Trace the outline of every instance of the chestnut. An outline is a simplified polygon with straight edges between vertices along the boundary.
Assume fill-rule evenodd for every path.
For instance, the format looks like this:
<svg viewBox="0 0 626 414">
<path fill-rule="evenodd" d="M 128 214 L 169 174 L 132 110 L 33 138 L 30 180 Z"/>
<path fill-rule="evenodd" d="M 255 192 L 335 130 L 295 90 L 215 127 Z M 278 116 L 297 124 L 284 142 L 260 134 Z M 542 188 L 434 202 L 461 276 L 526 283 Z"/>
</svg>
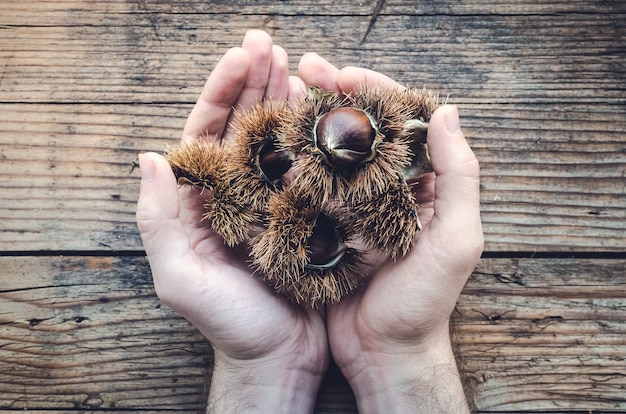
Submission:
<svg viewBox="0 0 626 414">
<path fill-rule="evenodd" d="M 428 151 L 427 140 L 428 123 L 418 119 L 413 119 L 405 121 L 405 131 L 409 134 L 410 138 L 409 143 L 412 155 L 413 154 L 410 165 L 403 170 L 402 175 L 409 185 L 416 183 L 421 176 L 428 172 L 432 172 L 432 168 Z"/>
<path fill-rule="evenodd" d="M 307 246 L 310 253 L 309 261 L 305 267 L 309 269 L 322 270 L 333 267 L 340 260 L 346 251 L 346 247 L 340 233 L 331 219 L 320 213 L 313 228 L 311 236 L 307 239 Z"/>
<path fill-rule="evenodd" d="M 273 141 L 269 141 L 261 145 L 256 154 L 255 163 L 257 168 L 265 178 L 266 178 L 276 187 L 280 188 L 283 175 L 291 168 L 292 162 L 292 158 L 288 152 L 284 151 L 280 151 L 276 149 Z"/>
<path fill-rule="evenodd" d="M 382 137 L 372 119 L 366 112 L 360 109 L 351 107 L 339 107 L 331 110 L 318 118 L 313 129 L 313 138 L 316 152 L 320 154 L 326 164 L 332 168 L 341 169 L 358 166 L 372 160 L 376 154 L 376 148 Z"/>
</svg>

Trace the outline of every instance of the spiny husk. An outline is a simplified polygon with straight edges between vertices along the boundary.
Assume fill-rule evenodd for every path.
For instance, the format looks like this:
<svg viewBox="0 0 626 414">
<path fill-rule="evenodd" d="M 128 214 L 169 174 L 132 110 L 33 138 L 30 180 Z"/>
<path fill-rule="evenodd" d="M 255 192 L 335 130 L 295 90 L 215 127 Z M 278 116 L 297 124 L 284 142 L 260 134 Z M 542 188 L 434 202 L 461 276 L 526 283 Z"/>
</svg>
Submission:
<svg viewBox="0 0 626 414">
<path fill-rule="evenodd" d="M 299 154 L 305 151 L 311 151 L 313 148 L 313 131 L 318 118 L 336 108 L 346 106 L 350 103 L 336 92 L 328 92 L 316 87 L 308 88 L 307 97 L 290 111 L 278 129 L 278 133 L 282 147 L 289 150 L 295 154 Z"/>
<path fill-rule="evenodd" d="M 318 205 L 306 194 L 291 186 L 287 191 L 276 194 L 271 200 L 268 207 L 268 221 L 266 230 L 250 241 L 251 249 L 250 254 L 252 266 L 264 280 L 278 292 L 296 303 L 312 307 L 338 301 L 341 297 L 355 289 L 360 283 L 361 254 L 355 249 L 346 247 L 339 261 L 331 267 L 324 269 L 312 269 L 307 267 L 311 253 L 307 245 L 319 216 L 325 214 L 336 226 L 344 242 L 347 230 L 333 218 L 332 213 L 323 213 Z"/>
<path fill-rule="evenodd" d="M 298 105 L 292 108 L 278 129 L 278 146 L 297 155 L 294 164 L 294 168 L 298 173 L 297 179 L 302 189 L 308 189 L 310 198 L 321 204 L 325 204 L 335 195 L 336 187 L 334 180 L 334 175 L 323 162 L 321 155 L 313 156 L 317 151 L 314 144 L 313 133 L 318 118 L 334 109 L 348 105 L 349 101 L 335 92 L 328 92 L 318 88 L 309 88 L 307 97 Z"/>
<path fill-rule="evenodd" d="M 211 189 L 216 185 L 222 175 L 223 165 L 223 148 L 219 142 L 200 139 L 189 142 L 182 142 L 178 147 L 171 147 L 166 150 L 165 157 L 169 163 L 180 185 L 181 184 L 189 184 Z"/>
<path fill-rule="evenodd" d="M 408 253 L 413 243 L 415 234 L 421 227 L 417 213 L 417 205 L 409 187 L 402 178 L 397 177 L 396 181 L 383 192 L 378 194 L 367 200 L 361 201 L 351 205 L 345 210 L 343 220 L 347 221 L 362 238 L 365 243 L 387 253 L 394 261 Z"/>
<path fill-rule="evenodd" d="M 286 284 L 284 278 L 292 278 L 304 269 L 308 261 L 308 254 L 306 242 L 311 235 L 317 218 L 321 211 L 320 206 L 309 197 L 298 192 L 293 186 L 283 192 L 275 194 L 268 204 L 266 230 L 250 241 L 251 249 L 250 254 L 253 267 L 270 280 L 274 280 L 277 285 Z"/>
<path fill-rule="evenodd" d="M 280 285 L 275 285 L 276 290 L 290 299 L 294 303 L 313 308 L 317 308 L 321 306 L 338 302 L 345 296 L 351 293 L 361 285 L 364 279 L 362 254 L 354 248 L 347 248 L 340 262 L 331 268 L 320 270 L 307 269 L 302 273 Z"/>
<path fill-rule="evenodd" d="M 237 114 L 231 127 L 235 137 L 222 144 L 199 140 L 168 151 L 167 157 L 181 183 L 197 185 L 212 190 L 212 199 L 205 215 L 216 232 L 224 238 L 226 244 L 233 246 L 245 240 L 249 242 L 251 267 L 275 290 L 297 304 L 314 307 L 338 301 L 361 285 L 363 262 L 361 252 L 345 245 L 346 239 L 358 237 L 365 243 L 386 253 L 394 260 L 406 255 L 414 242 L 415 233 L 420 229 L 415 200 L 410 190 L 411 182 L 430 170 L 426 140 L 427 124 L 439 104 L 438 97 L 424 89 L 390 90 L 368 86 L 346 95 L 310 87 L 308 97 L 291 109 L 282 101 L 260 101 L 244 112 Z M 373 158 L 341 168 L 334 168 L 326 164 L 315 145 L 314 130 L 321 116 L 339 107 L 352 107 L 365 111 L 377 131 Z M 321 214 L 336 224 L 339 239 L 337 261 L 312 262 L 312 250 L 308 244 Z M 298 174 L 288 186 L 280 178 L 282 167 L 274 180 L 269 178 L 260 168 L 260 148 L 269 143 L 278 150 L 283 151 L 293 160 L 292 170 Z M 316 238 L 317 246 L 334 246 L 324 239 Z"/>
<path fill-rule="evenodd" d="M 402 91 L 399 102 L 408 112 L 409 119 L 418 119 L 427 122 L 429 122 L 432 115 L 439 106 L 445 104 L 445 100 L 441 103 L 438 95 L 424 88 L 420 89 L 416 88 L 407 88 Z"/>
<path fill-rule="evenodd" d="M 406 107 L 409 112 L 410 118 L 405 124 L 410 137 L 410 147 L 413 155 L 411 159 L 411 165 L 404 170 L 403 174 L 405 178 L 409 183 L 413 183 L 417 181 L 421 175 L 432 171 L 428 149 L 426 142 L 427 136 L 427 125 L 432 115 L 437 108 L 444 103 L 440 102 L 438 95 L 425 89 L 408 88 L 403 93 L 401 99 L 402 104 Z M 425 125 L 420 128 L 414 128 L 421 120 Z M 411 126 L 415 129 L 410 130 Z"/>
<path fill-rule="evenodd" d="M 256 162 L 257 156 L 263 146 L 277 143 L 277 131 L 288 110 L 286 104 L 281 101 L 276 102 L 260 101 L 243 113 L 238 113 L 233 122 L 232 127 L 235 136 L 228 144 L 228 153 L 224 162 L 223 181 L 232 187 L 236 187 L 236 192 L 243 196 L 251 199 L 253 205 L 260 210 L 264 210 L 270 196 L 283 185 L 279 182 L 273 182 L 266 177 L 260 169 Z"/>
<path fill-rule="evenodd" d="M 369 112 L 379 123 L 381 131 L 387 138 L 400 147 L 391 146 L 385 147 L 381 144 L 379 153 L 380 159 L 379 167 L 397 164 L 401 171 L 395 170 L 413 183 L 423 174 L 432 171 L 426 143 L 428 122 L 436 109 L 440 106 L 439 96 L 426 89 L 408 88 L 402 90 L 386 89 L 374 87 L 361 87 L 357 92 L 350 96 L 354 106 Z M 382 172 L 364 172 L 362 180 L 370 179 L 375 184 L 378 180 L 378 176 L 391 176 L 390 168 L 385 168 Z M 377 193 L 380 187 L 371 186 L 373 192 Z M 408 164 L 405 152 L 408 147 Z M 421 129 L 414 126 L 422 124 Z M 365 181 L 363 187 L 367 188 Z"/>
<path fill-rule="evenodd" d="M 214 231 L 220 235 L 228 246 L 234 246 L 249 238 L 250 230 L 258 223 L 262 223 L 264 216 L 249 199 L 236 190 L 238 189 L 230 186 L 226 183 L 220 183 L 214 187 L 212 200 L 206 207 L 206 211 L 204 218 L 209 220 Z"/>
<path fill-rule="evenodd" d="M 262 222 L 269 198 L 280 188 L 280 184 L 269 180 L 259 168 L 256 161 L 258 153 L 263 146 L 276 142 L 276 130 L 286 110 L 285 104 L 280 102 L 265 102 L 259 101 L 244 113 L 238 113 L 233 122 L 234 138 L 225 145 L 220 181 L 215 188 L 213 201 L 207 215 L 211 222 L 213 229 L 224 238 L 225 243 L 231 247 L 249 238 L 251 229 Z"/>
<path fill-rule="evenodd" d="M 411 119 L 412 113 L 406 102 L 408 95 L 406 90 L 390 89 L 377 86 L 362 86 L 355 92 L 348 96 L 352 106 L 360 109 L 369 114 L 376 122 L 379 132 L 385 136 L 385 141 L 390 142 L 399 142 L 406 143 L 408 138 L 404 127 L 406 120 Z"/>
<path fill-rule="evenodd" d="M 357 92 L 342 98 L 337 94 L 312 92 L 302 105 L 293 110 L 280 130 L 281 142 L 292 151 L 300 155 L 293 165 L 299 173 L 296 184 L 309 189 L 313 198 L 324 204 L 334 199 L 349 203 L 364 201 L 384 191 L 397 176 L 409 168 L 416 151 L 421 161 L 424 149 L 423 145 L 412 147 L 411 136 L 405 125 L 414 116 L 429 117 L 437 104 L 436 100 L 424 90 L 420 91 L 414 89 L 404 90 L 385 89 L 380 87 L 361 87 Z M 360 109 L 369 115 L 379 132 L 384 138 L 375 146 L 376 156 L 370 161 L 350 168 L 336 169 L 326 164 L 315 147 L 313 131 L 317 119 L 334 108 L 348 106 Z"/>
<path fill-rule="evenodd" d="M 376 148 L 376 155 L 372 161 L 353 171 L 343 171 L 339 172 L 340 193 L 346 202 L 353 203 L 370 199 L 373 195 L 383 192 L 410 163 L 411 155 L 409 137 L 404 125 L 410 114 L 400 99 L 401 91 L 373 86 L 361 88 L 354 93 L 348 96 L 352 106 L 362 110 L 370 115 L 374 121 L 379 132 L 384 138 Z"/>
</svg>

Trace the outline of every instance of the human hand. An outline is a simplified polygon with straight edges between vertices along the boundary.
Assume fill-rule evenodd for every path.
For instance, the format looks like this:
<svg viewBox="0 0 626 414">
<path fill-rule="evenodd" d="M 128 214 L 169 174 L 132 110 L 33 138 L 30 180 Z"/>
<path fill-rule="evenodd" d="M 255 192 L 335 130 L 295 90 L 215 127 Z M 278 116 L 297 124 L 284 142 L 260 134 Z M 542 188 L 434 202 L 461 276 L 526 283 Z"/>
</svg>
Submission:
<svg viewBox="0 0 626 414">
<path fill-rule="evenodd" d="M 359 412 L 463 412 L 468 410 L 450 342 L 449 319 L 461 291 L 482 253 L 483 239 L 479 209 L 479 166 L 461 131 L 456 106 L 443 106 L 434 113 L 429 123 L 428 146 L 434 172 L 422 177 L 415 193 L 419 203 L 418 214 L 423 227 L 408 255 L 397 263 L 386 262 L 377 268 L 366 286 L 338 303 L 327 307 L 327 328 L 332 355 L 351 385 L 357 399 Z M 300 60 L 299 73 L 305 83 L 348 93 L 365 84 L 396 88 L 402 87 L 388 77 L 369 70 L 351 67 L 339 70 L 315 54 L 307 54 Z"/>
<path fill-rule="evenodd" d="M 167 161 L 159 154 L 150 153 L 139 156 L 142 180 L 137 212 L 137 222 L 152 271 L 156 291 L 160 299 L 195 325 L 214 346 L 214 367 L 209 400 L 209 412 L 239 412 L 254 408 L 272 413 L 313 411 L 317 389 L 328 364 L 328 344 L 323 319 L 317 311 L 300 308 L 278 297 L 263 283 L 251 274 L 245 253 L 226 247 L 222 239 L 201 221 L 209 192 L 186 186 L 179 187 Z M 233 48 L 224 55 L 210 75 L 199 98 L 188 119 L 183 132 L 183 140 L 232 140 L 228 125 L 233 116 L 233 108 L 240 110 L 248 108 L 260 98 L 265 97 L 294 101 L 304 98 L 305 88 L 301 80 L 288 76 L 288 60 L 284 50 L 272 44 L 271 38 L 262 31 L 248 31 L 240 48 Z"/>
</svg>

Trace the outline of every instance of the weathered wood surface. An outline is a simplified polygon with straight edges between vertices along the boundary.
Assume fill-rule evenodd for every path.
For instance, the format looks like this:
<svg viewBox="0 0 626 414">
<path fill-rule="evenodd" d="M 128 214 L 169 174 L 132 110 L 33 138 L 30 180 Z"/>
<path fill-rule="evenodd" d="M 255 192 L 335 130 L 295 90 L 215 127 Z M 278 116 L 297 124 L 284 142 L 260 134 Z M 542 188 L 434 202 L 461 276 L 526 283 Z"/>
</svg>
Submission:
<svg viewBox="0 0 626 414">
<path fill-rule="evenodd" d="M 169 3 L 139 0 L 93 3 L 78 0 L 63 2 L 4 1 L 0 20 L 3 30 L 3 101 L 28 102 L 194 102 L 208 72 L 218 57 L 241 38 L 248 27 L 267 29 L 292 55 L 292 68 L 296 66 L 296 57 L 306 51 L 317 51 L 338 65 L 356 64 L 382 71 L 403 82 L 425 84 L 463 102 L 496 103 L 624 103 L 624 51 L 626 7 L 621 0 L 544 3 L 540 1 L 512 2 L 449 1 L 426 4 L 387 2 L 365 42 L 360 41 L 367 28 L 374 2 L 214 2 L 188 1 L 173 6 Z"/>
<path fill-rule="evenodd" d="M 0 408 L 23 409 L 127 409 L 200 411 L 205 401 L 207 378 L 210 372 L 210 347 L 189 324 L 161 305 L 153 293 L 150 274 L 144 257 L 14 257 L 0 257 L 0 268 L 10 277 L 3 280 L 0 298 Z M 479 411 L 554 410 L 626 410 L 626 259 L 528 259 L 483 259 L 463 292 L 454 315 L 454 331 L 463 370 Z M 317 412 L 354 412 L 354 399 L 349 389 L 334 367 L 320 391 Z"/>
<path fill-rule="evenodd" d="M 134 223 L 135 203 L 138 191 L 138 171 L 132 167 L 139 152 L 150 150 L 162 151 L 167 143 L 176 143 L 190 105 L 59 105 L 3 104 L 0 114 L 0 172 L 2 176 L 0 202 L 0 250 L 141 250 L 141 245 Z M 505 108 L 494 105 L 462 105 L 463 121 L 482 168 L 482 214 L 488 251 L 623 251 L 626 226 L 626 114 L 623 107 L 597 104 L 591 107 L 551 108 L 512 105 Z"/>
<path fill-rule="evenodd" d="M 377 69 L 407 84 L 426 85 L 460 105 L 466 132 L 482 165 L 483 185 L 482 199 L 487 251 L 622 251 L 625 231 L 626 121 L 626 5 L 622 2 L 563 2 L 552 5 L 531 2 L 512 5 L 441 2 L 436 5 L 386 4 L 366 42 L 359 44 L 372 5 L 347 3 L 337 6 L 328 1 L 312 7 L 303 2 L 216 4 L 187 2 L 183 5 L 143 2 L 74 2 L 5 2 L 0 20 L 0 153 L 2 177 L 0 250 L 138 250 L 142 249 L 133 224 L 138 172 L 130 167 L 139 151 L 160 150 L 178 138 L 185 118 L 211 68 L 222 53 L 239 41 L 248 27 L 266 28 L 292 55 L 291 66 L 295 69 L 298 55 L 315 50 L 339 66 L 355 64 Z"/>
<path fill-rule="evenodd" d="M 3 1 L 0 5 L 0 410 L 34 409 L 61 412 L 116 409 L 120 412 L 201 411 L 211 368 L 210 345 L 190 326 L 156 300 L 134 220 L 139 174 L 133 164 L 139 151 L 160 150 L 179 138 L 185 119 L 214 64 L 227 48 L 237 45 L 248 27 L 265 29 L 291 54 L 290 66 L 295 72 L 300 54 L 314 50 L 338 66 L 359 65 L 384 72 L 401 82 L 436 90 L 460 107 L 463 127 L 482 165 L 482 206 L 487 256 L 502 258 L 483 259 L 461 297 L 454 320 L 461 361 L 479 412 L 626 410 L 626 261 L 614 258 L 626 250 L 626 9 L 624 1 L 511 1 L 445 0 L 434 2 L 387 1 L 366 40 L 361 42 L 376 2 L 324 1 L 144 1 Z M 353 396 L 335 366 L 326 377 L 318 401 L 318 412 L 355 412 Z"/>
</svg>

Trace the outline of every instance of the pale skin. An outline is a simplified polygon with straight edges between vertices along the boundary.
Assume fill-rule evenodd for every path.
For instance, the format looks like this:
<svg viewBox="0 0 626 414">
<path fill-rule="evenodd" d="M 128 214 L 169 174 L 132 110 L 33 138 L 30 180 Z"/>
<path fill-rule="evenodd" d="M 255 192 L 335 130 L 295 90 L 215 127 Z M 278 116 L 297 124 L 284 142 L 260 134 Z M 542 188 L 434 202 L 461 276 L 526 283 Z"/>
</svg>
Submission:
<svg viewBox="0 0 626 414">
<path fill-rule="evenodd" d="M 483 239 L 479 211 L 479 166 L 461 131 L 456 107 L 444 105 L 433 114 L 428 131 L 428 143 L 434 172 L 423 179 L 417 190 L 420 206 L 418 212 L 423 226 L 409 255 L 395 263 L 384 263 L 374 270 L 366 286 L 338 303 L 319 310 L 301 308 L 279 297 L 253 275 L 241 251 L 228 248 L 216 234 L 200 220 L 207 195 L 186 186 L 179 187 L 165 159 L 154 152 L 140 155 L 142 181 L 137 213 L 137 221 L 160 299 L 195 325 L 213 345 L 215 361 L 207 412 L 229 413 L 254 411 L 272 413 L 312 412 L 321 381 L 332 356 L 353 389 L 360 413 L 469 412 L 451 347 L 448 323 L 457 298 L 482 253 Z M 183 131 L 183 139 L 232 140 L 228 125 L 234 109 L 243 110 L 264 96 L 296 102 L 304 97 L 305 85 L 318 85 L 325 89 L 349 92 L 363 84 L 376 84 L 392 88 L 401 87 L 395 81 L 379 73 L 356 67 L 337 68 L 316 54 L 306 54 L 301 58 L 298 77 L 288 75 L 287 55 L 266 33 L 254 30 L 247 33 L 241 47 L 228 50 L 209 77 Z"/>
</svg>

